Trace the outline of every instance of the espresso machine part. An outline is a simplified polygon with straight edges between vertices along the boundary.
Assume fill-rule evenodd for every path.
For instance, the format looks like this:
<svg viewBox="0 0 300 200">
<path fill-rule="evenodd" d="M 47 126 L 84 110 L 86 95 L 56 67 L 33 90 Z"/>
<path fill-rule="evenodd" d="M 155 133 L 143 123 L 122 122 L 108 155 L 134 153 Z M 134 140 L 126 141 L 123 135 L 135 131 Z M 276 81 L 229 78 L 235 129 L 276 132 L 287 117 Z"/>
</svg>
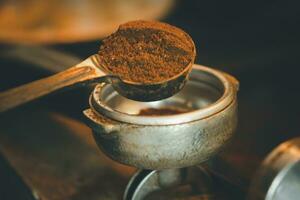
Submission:
<svg viewBox="0 0 300 200">
<path fill-rule="evenodd" d="M 196 197 L 191 198 L 204 199 L 211 199 L 209 190 L 210 186 L 207 176 L 203 176 L 203 171 L 196 175 L 193 166 L 201 164 L 222 149 L 231 139 L 237 124 L 237 93 L 239 85 L 237 80 L 228 74 L 206 67 L 198 65 L 194 65 L 188 82 L 184 89 L 170 98 L 152 102 L 139 102 L 127 99 L 118 94 L 111 85 L 103 83 L 96 86 L 90 97 L 90 108 L 84 111 L 87 124 L 92 128 L 95 141 L 103 152 L 115 161 L 142 169 L 134 175 L 128 185 L 123 198 L 125 200 L 141 200 L 158 191 L 174 186 L 178 186 L 191 181 L 191 177 L 198 177 L 201 186 Z M 147 115 L 141 113 L 147 109 L 161 111 Z M 165 114 L 165 110 L 174 112 Z"/>
<path fill-rule="evenodd" d="M 250 188 L 249 195 L 249 200 L 256 200 L 260 199 L 271 200 L 282 200 L 286 199 L 291 200 L 298 200 L 300 197 L 300 138 L 298 137 L 285 142 L 281 144 L 272 151 L 266 158 L 261 165 L 254 178 Z"/>
<path fill-rule="evenodd" d="M 153 199 L 157 199 L 158 194 L 155 197 L 154 193 L 168 189 L 176 187 L 185 186 L 190 186 L 192 189 L 192 194 L 184 198 L 212 199 L 212 181 L 210 175 L 206 171 L 206 170 L 200 167 L 191 167 L 187 168 L 174 169 L 160 170 L 162 171 L 154 170 L 140 170 L 133 176 L 129 182 L 125 191 L 123 199 L 126 200 L 132 200 Z"/>
<path fill-rule="evenodd" d="M 198 65 L 194 65 L 187 85 L 182 91 L 170 98 L 154 102 L 138 102 L 127 99 L 121 96 L 108 84 L 101 84 L 96 87 L 90 98 L 90 104 L 91 108 L 83 111 L 87 118 L 87 124 L 92 128 L 96 142 L 101 150 L 115 161 L 142 169 L 161 169 L 178 168 L 196 165 L 205 161 L 222 149 L 223 146 L 229 142 L 235 130 L 237 123 L 237 104 L 236 95 L 238 88 L 238 82 L 232 77 L 225 73 L 206 67 Z M 139 115 L 140 110 L 151 108 L 161 109 L 163 108 L 178 109 L 185 113 L 163 116 L 143 116 Z"/>
<path fill-rule="evenodd" d="M 92 128 L 95 141 L 103 152 L 115 161 L 142 169 L 134 175 L 128 184 L 123 199 L 128 200 L 142 200 L 154 193 L 171 187 L 186 184 L 196 177 L 199 186 L 197 195 L 190 198 L 205 199 L 213 199 L 210 195 L 210 182 L 208 177 L 198 166 L 198 173 L 195 173 L 195 167 L 208 159 L 222 149 L 230 140 L 235 130 L 237 123 L 237 93 L 239 85 L 237 80 L 228 74 L 206 67 L 198 65 L 194 65 L 188 82 L 184 89 L 170 98 L 152 102 L 139 102 L 127 99 L 118 94 L 111 85 L 103 83 L 96 86 L 90 97 L 90 108 L 84 111 L 88 125 Z M 146 115 L 141 111 L 150 110 L 161 111 Z M 165 114 L 165 110 L 174 112 Z"/>
</svg>

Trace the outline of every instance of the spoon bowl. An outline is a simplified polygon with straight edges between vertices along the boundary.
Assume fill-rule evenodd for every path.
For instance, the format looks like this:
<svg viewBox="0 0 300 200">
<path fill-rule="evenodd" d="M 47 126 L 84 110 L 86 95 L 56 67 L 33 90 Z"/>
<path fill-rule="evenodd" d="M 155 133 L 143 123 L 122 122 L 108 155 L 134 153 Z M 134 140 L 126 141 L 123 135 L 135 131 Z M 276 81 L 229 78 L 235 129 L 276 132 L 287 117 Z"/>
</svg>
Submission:
<svg viewBox="0 0 300 200">
<path fill-rule="evenodd" d="M 108 70 L 111 74 L 119 75 L 120 79 L 113 80 L 113 87 L 121 95 L 133 100 L 142 101 L 157 101 L 172 96 L 181 90 L 185 84 L 192 67 L 196 54 L 196 49 L 192 38 L 182 30 L 178 28 L 165 23 L 150 21 L 136 20 L 120 25 L 116 32 L 104 40 L 104 44 L 100 48 L 99 54 L 100 56 L 98 65 Z M 153 77 L 151 73 L 157 73 L 159 78 Z M 169 75 L 162 78 L 160 73 Z M 124 66 L 130 63 L 125 70 Z M 178 64 L 180 59 L 185 59 Z M 146 65 L 151 65 L 151 69 Z M 131 52 L 127 54 L 130 49 Z"/>
</svg>

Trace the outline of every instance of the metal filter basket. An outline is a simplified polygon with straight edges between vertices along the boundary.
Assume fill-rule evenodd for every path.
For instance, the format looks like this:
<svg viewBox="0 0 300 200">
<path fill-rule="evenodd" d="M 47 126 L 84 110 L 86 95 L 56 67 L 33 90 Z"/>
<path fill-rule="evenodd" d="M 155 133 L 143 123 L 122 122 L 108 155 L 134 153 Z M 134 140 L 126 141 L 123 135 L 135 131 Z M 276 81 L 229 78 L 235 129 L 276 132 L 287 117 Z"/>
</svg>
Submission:
<svg viewBox="0 0 300 200">
<path fill-rule="evenodd" d="M 238 81 L 231 76 L 223 72 L 199 65 L 194 65 L 188 82 L 184 89 L 175 96 L 160 101 L 150 102 L 139 102 L 127 99 L 118 94 L 109 84 L 103 84 L 97 85 L 91 95 L 90 102 L 90 108 L 83 112 L 87 118 L 87 124 L 93 129 L 94 137 L 100 149 L 109 157 L 118 162 L 144 169 L 162 169 L 186 167 L 196 165 L 208 159 L 217 152 L 230 140 L 237 126 L 237 101 Z M 146 116 L 140 115 L 140 111 L 148 108 L 163 109 L 175 109 L 180 111 L 180 113 L 165 115 Z"/>
</svg>

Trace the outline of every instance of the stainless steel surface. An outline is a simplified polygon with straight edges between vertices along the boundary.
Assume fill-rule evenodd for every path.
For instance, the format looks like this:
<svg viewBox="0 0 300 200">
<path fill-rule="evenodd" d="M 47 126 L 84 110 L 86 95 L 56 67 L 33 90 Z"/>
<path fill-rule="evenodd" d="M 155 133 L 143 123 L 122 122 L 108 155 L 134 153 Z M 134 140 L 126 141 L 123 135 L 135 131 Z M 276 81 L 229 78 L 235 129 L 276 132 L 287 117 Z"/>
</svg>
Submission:
<svg viewBox="0 0 300 200">
<path fill-rule="evenodd" d="M 230 76 L 222 72 L 198 65 L 194 65 L 190 80 L 187 85 L 179 94 L 167 99 L 155 102 L 146 103 L 136 102 L 127 99 L 120 96 L 117 92 L 113 92 L 110 85 L 103 84 L 97 87 L 91 97 L 91 108 L 83 111 L 87 118 L 88 125 L 93 129 L 95 139 L 101 150 L 107 155 L 118 162 L 144 169 L 156 169 L 177 168 L 196 165 L 206 160 L 219 151 L 231 138 L 235 130 L 237 123 L 237 104 L 236 95 L 238 87 L 238 82 Z M 168 116 L 161 116 L 149 117 L 137 115 L 141 109 L 150 107 L 163 108 L 167 106 L 188 110 L 183 114 L 179 114 Z M 97 100 L 92 98 L 100 96 L 102 106 Z M 102 112 L 104 108 L 107 112 Z M 106 104 L 105 109 L 102 105 Z M 116 117 L 122 112 L 118 118 Z"/>
<path fill-rule="evenodd" d="M 82 83 L 81 84 L 94 81 L 104 81 L 108 80 L 110 76 L 109 76 L 100 68 L 97 60 L 98 58 L 96 54 L 91 56 L 85 60 L 78 64 L 64 71 L 51 76 L 8 90 L 0 93 L 0 112 L 3 112 L 23 104 L 43 96 L 60 89 L 67 87 L 73 86 L 76 84 Z"/>
<path fill-rule="evenodd" d="M 250 188 L 249 197 L 250 200 L 264 199 L 267 200 L 298 200 L 300 196 L 300 137 L 287 141 L 283 143 L 273 150 L 266 158 L 263 162 L 261 166 L 255 176 Z"/>
<path fill-rule="evenodd" d="M 193 198 L 202 199 L 212 199 L 212 181 L 207 172 L 203 169 L 199 167 L 191 167 L 189 168 L 174 169 L 162 170 L 163 171 L 140 170 L 132 177 L 126 188 L 125 193 L 123 199 L 126 200 L 158 199 L 159 195 L 154 195 L 160 191 L 167 190 L 173 188 L 185 186 L 190 186 L 192 189 L 191 194 L 185 196 L 185 199 Z M 176 197 L 180 196 L 178 193 Z"/>
<path fill-rule="evenodd" d="M 90 104 L 94 111 L 117 121 L 134 124 L 147 125 L 172 125 L 203 119 L 222 111 L 236 100 L 236 95 L 238 88 L 238 81 L 227 74 L 210 68 L 199 65 L 193 65 L 193 72 L 190 76 L 190 80 L 187 87 L 176 95 L 170 98 L 160 101 L 146 103 L 133 101 L 124 98 L 116 93 L 112 87 L 103 84 L 96 87 L 90 100 Z M 163 108 L 168 107 L 177 108 L 182 110 L 186 110 L 185 113 L 167 116 L 142 116 L 138 115 L 141 110 L 147 108 Z"/>
</svg>

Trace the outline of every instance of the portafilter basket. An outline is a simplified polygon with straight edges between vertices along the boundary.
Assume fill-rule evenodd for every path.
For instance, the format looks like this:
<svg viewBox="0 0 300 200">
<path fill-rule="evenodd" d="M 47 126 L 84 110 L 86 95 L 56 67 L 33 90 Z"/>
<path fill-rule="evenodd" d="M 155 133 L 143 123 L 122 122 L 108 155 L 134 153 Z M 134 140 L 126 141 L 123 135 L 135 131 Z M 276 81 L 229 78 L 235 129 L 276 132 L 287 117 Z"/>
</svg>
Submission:
<svg viewBox="0 0 300 200">
<path fill-rule="evenodd" d="M 216 153 L 230 140 L 237 126 L 237 101 L 238 81 L 231 76 L 223 72 L 210 68 L 199 65 L 194 65 L 188 82 L 181 92 L 169 98 L 163 100 L 152 102 L 139 102 L 127 99 L 121 96 L 108 84 L 100 84 L 96 86 L 90 97 L 90 108 L 83 112 L 87 118 L 87 124 L 92 128 L 94 137 L 100 149 L 109 157 L 118 162 L 144 169 L 159 169 L 178 168 L 196 165 L 201 163 L 209 158 Z M 150 108 L 154 108 L 158 110 L 173 109 L 181 112 L 167 115 L 149 115 L 145 116 L 140 114 L 141 111 Z"/>
</svg>

